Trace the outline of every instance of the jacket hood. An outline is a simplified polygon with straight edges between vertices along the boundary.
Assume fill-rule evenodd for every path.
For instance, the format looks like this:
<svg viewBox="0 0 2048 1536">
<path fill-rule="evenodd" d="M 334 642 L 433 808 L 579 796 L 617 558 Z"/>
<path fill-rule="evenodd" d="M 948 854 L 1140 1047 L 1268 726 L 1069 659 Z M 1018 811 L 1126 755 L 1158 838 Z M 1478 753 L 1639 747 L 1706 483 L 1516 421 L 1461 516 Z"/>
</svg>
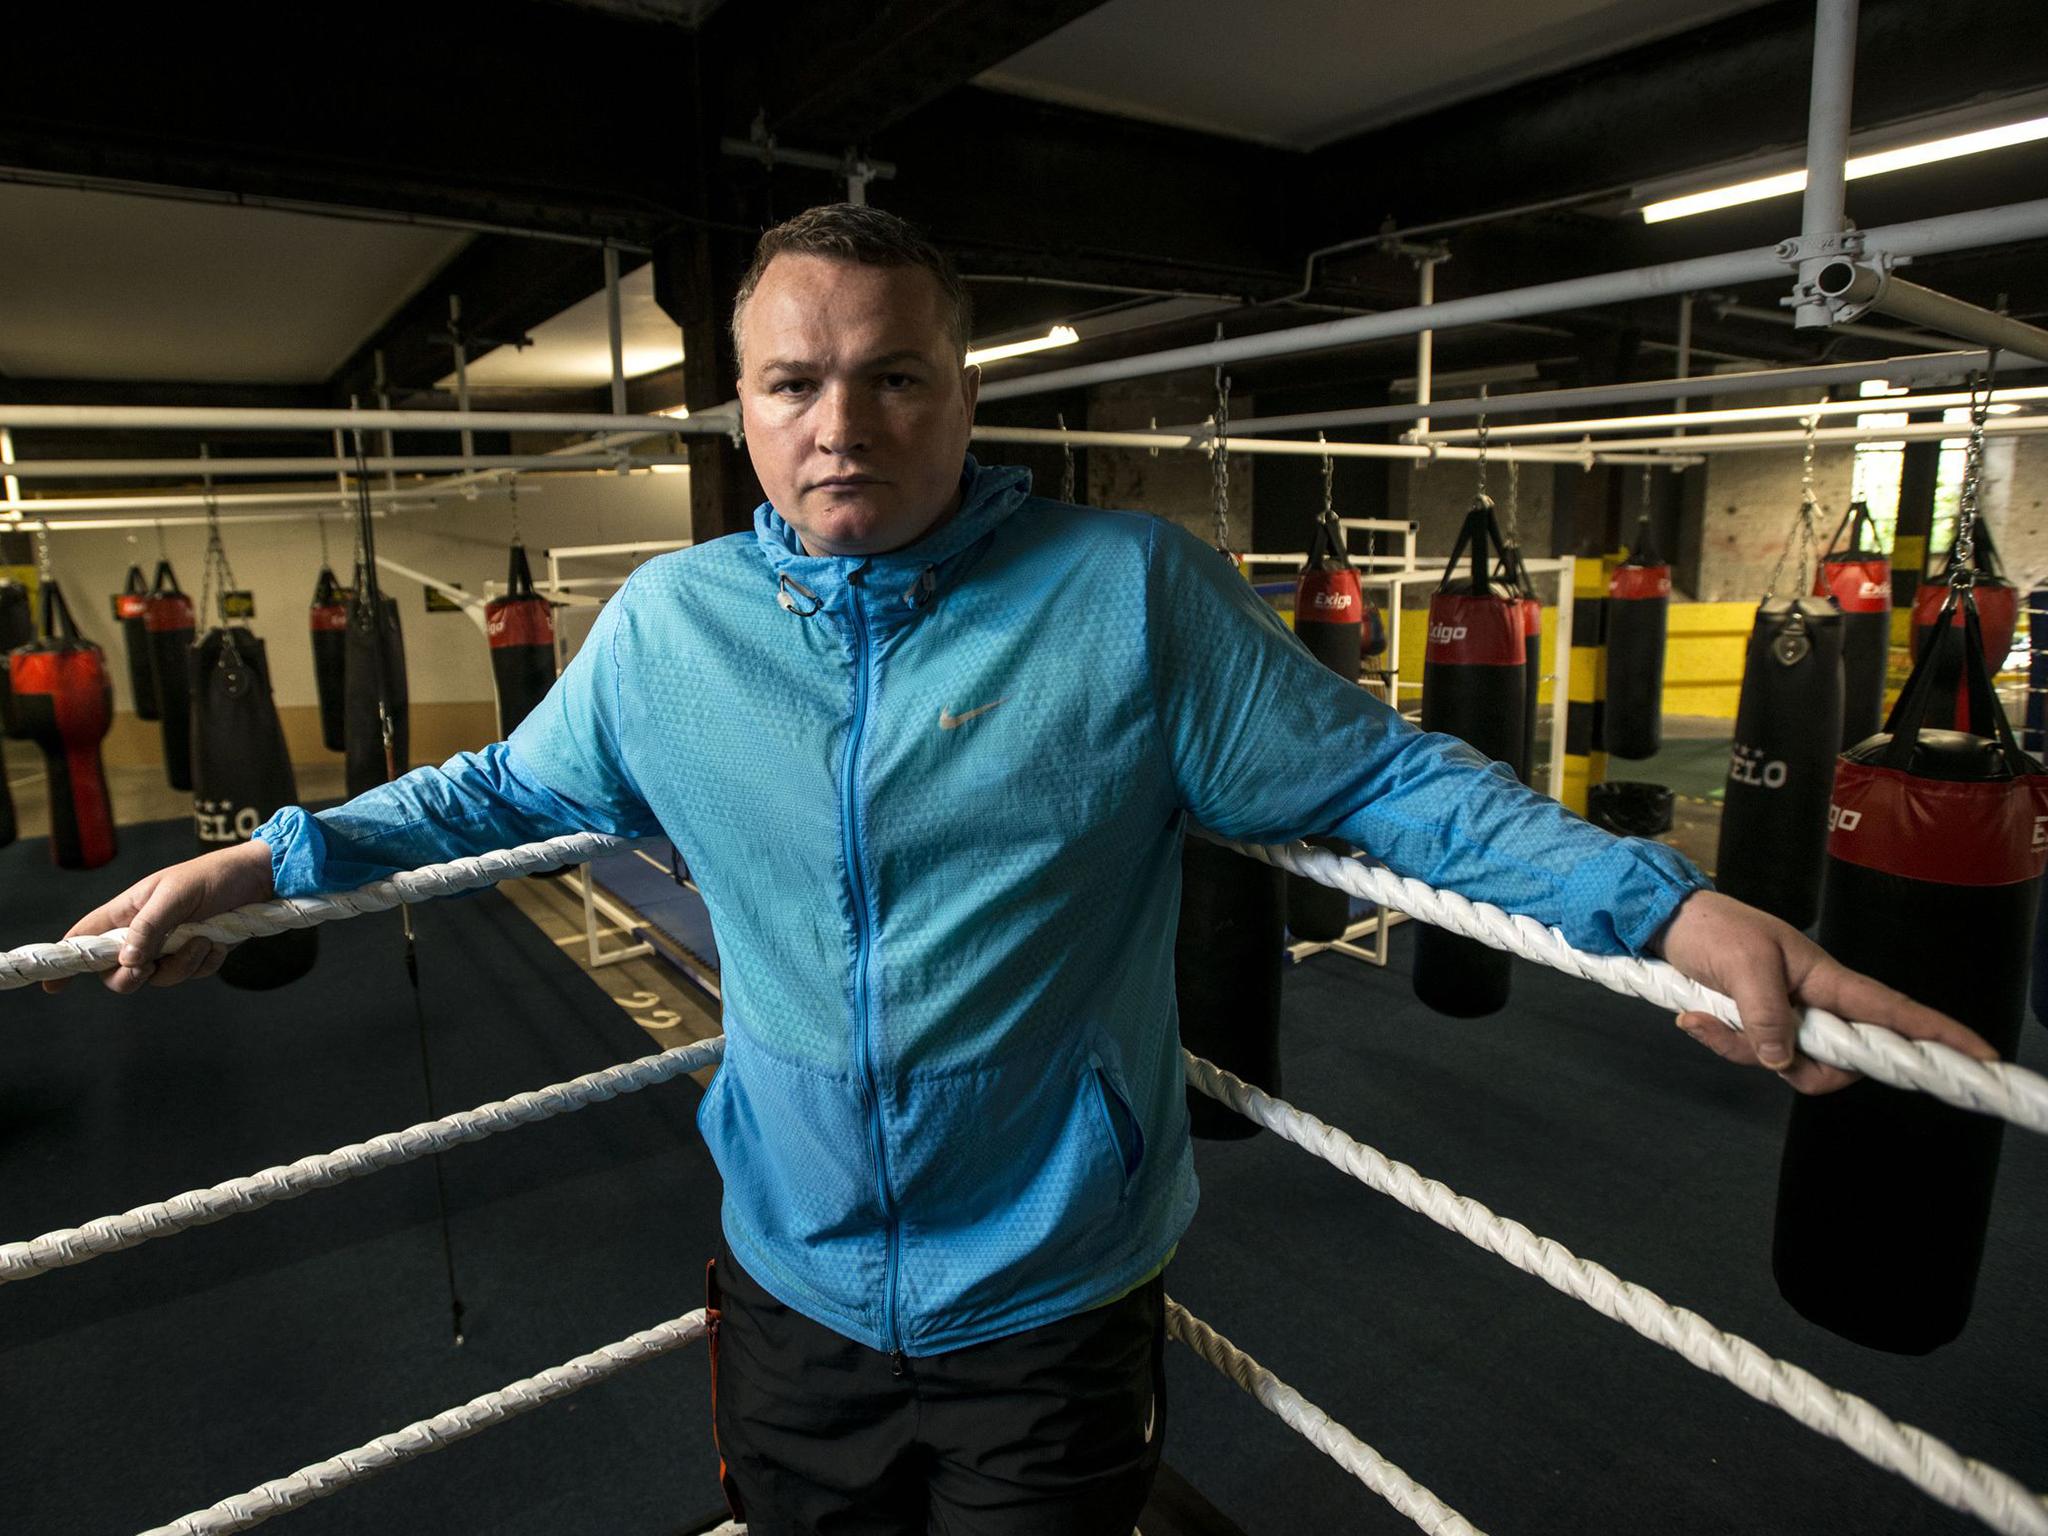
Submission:
<svg viewBox="0 0 2048 1536">
<path fill-rule="evenodd" d="M 815 556 L 805 553 L 797 530 L 769 503 L 763 502 L 754 513 L 756 540 L 786 597 L 792 585 L 825 606 L 832 606 L 855 570 L 863 570 L 866 585 L 880 592 L 899 587 L 909 607 L 920 607 L 947 579 L 946 563 L 982 540 L 1015 512 L 1030 495 L 1030 471 L 1017 467 L 983 467 L 970 455 L 965 459 L 961 480 L 961 505 L 952 517 L 915 543 L 883 554 L 864 556 Z"/>
</svg>

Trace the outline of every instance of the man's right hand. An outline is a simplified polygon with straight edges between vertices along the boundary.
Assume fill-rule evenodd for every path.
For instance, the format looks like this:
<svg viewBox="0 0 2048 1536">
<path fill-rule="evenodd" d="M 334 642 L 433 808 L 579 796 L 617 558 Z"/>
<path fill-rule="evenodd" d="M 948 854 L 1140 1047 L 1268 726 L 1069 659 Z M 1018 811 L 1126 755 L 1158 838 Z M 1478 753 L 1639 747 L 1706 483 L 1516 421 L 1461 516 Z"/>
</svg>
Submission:
<svg viewBox="0 0 2048 1536">
<path fill-rule="evenodd" d="M 120 928 L 128 929 L 115 969 L 100 974 L 104 985 L 118 993 L 131 993 L 145 985 L 166 986 L 215 974 L 231 947 L 197 938 L 165 956 L 164 945 L 176 927 L 274 897 L 269 845 L 259 840 L 215 851 L 153 873 L 76 922 L 64 937 L 92 936 Z M 43 983 L 44 990 L 55 993 L 69 983 L 67 979 Z"/>
</svg>

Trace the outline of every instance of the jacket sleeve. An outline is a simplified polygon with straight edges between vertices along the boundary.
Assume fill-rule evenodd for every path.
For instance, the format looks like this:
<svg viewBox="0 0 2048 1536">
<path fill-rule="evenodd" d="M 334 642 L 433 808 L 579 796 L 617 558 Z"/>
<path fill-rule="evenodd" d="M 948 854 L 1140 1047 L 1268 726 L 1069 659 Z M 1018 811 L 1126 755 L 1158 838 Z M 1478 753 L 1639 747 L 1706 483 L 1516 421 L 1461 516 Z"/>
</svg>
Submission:
<svg viewBox="0 0 2048 1536">
<path fill-rule="evenodd" d="M 1226 559 L 1163 519 L 1151 533 L 1146 618 L 1162 738 L 1182 804 L 1197 823 L 1219 834 L 1247 842 L 1281 842 L 1319 833 L 1343 838 L 1402 874 L 1558 927 L 1575 947 L 1594 954 L 1646 953 L 1686 896 L 1710 883 L 1678 852 L 1651 840 L 1614 837 L 1518 782 L 1510 769 L 1448 735 L 1421 732 L 1363 689 L 1341 680 L 1308 653 Z"/>
<path fill-rule="evenodd" d="M 620 696 L 618 638 L 627 605 L 624 589 L 605 609 L 571 665 L 508 741 L 457 755 L 439 767 L 420 768 L 317 815 L 295 806 L 285 808 L 253 833 L 270 847 L 275 888 L 284 897 L 355 888 L 396 871 L 584 830 L 637 838 L 660 830 L 625 766 L 619 748 Z"/>
</svg>

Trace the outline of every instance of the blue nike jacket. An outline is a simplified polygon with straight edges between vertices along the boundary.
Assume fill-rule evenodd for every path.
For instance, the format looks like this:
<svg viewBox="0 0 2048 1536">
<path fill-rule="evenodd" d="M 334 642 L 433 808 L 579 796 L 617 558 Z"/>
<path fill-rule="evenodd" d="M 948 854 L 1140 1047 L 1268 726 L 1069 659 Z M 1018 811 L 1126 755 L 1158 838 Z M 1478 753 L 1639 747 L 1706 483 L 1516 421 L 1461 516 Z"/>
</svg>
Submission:
<svg viewBox="0 0 2048 1536">
<path fill-rule="evenodd" d="M 724 1178 L 723 1224 L 737 1259 L 783 1302 L 869 1347 L 928 1355 L 1064 1317 L 1115 1296 L 1157 1269 L 1193 1215 L 1196 1193 L 1177 1041 L 1173 964 L 1183 824 L 1261 843 L 1331 832 L 1408 874 L 1553 924 L 1589 952 L 1642 952 L 1703 877 L 1671 849 L 1602 833 L 1451 738 L 1424 734 L 1313 659 L 1224 559 L 1167 521 L 1032 498 L 1026 473 L 967 462 L 959 513 L 913 547 L 870 558 L 814 558 L 770 505 L 740 534 L 649 561 L 607 606 L 569 669 L 508 742 L 416 772 L 317 817 L 289 808 L 261 829 L 283 895 L 352 887 L 397 869 L 581 829 L 670 837 L 702 888 L 720 942 L 728 1052 L 698 1118 Z"/>
</svg>

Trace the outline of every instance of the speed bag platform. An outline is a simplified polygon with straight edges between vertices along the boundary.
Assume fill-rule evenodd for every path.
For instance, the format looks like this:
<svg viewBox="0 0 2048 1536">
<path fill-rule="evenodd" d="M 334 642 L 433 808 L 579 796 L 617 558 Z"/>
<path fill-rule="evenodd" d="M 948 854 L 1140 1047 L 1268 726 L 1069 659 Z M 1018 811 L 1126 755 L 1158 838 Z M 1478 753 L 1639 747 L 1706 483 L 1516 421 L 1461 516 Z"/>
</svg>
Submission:
<svg viewBox="0 0 2048 1536">
<path fill-rule="evenodd" d="M 12 650 L 7 657 L 9 684 L 5 701 L 9 734 L 33 741 L 43 752 L 48 785 L 51 861 L 59 868 L 85 870 L 108 864 L 118 850 L 114 819 L 99 747 L 112 722 L 112 687 L 102 650 L 81 636 L 54 580 L 41 585 L 42 637 Z"/>
<path fill-rule="evenodd" d="M 346 639 L 345 788 L 352 798 L 409 770 L 409 708 L 402 626 L 396 600 L 381 596 L 375 616 L 364 583 L 359 576 L 355 597 L 349 606 Z M 379 711 L 380 695 L 387 700 L 391 716 L 393 772 L 386 756 Z"/>
<path fill-rule="evenodd" d="M 1423 674 L 1422 729 L 1458 736 L 1486 756 L 1509 764 L 1519 777 L 1526 772 L 1524 718 L 1527 626 L 1522 597 L 1512 583 L 1488 577 L 1488 569 L 1504 551 L 1489 499 L 1481 496 L 1470 510 L 1439 587 L 1430 600 Z M 1416 933 L 1412 977 L 1413 994 L 1432 1010 L 1456 1018 L 1480 1017 L 1497 1011 L 1508 1002 L 1511 958 L 1503 952 L 1428 924 Z M 1453 576 L 1462 553 L 1471 551 L 1469 575 Z"/>
<path fill-rule="evenodd" d="M 346 747 L 346 660 L 349 607 L 347 590 L 341 587 L 330 568 L 321 567 L 308 613 L 310 638 L 323 747 L 332 752 L 343 752 Z"/>
<path fill-rule="evenodd" d="M 516 542 L 510 548 L 507 595 L 486 603 L 485 616 L 498 709 L 500 738 L 506 738 L 541 701 L 556 680 L 555 636 L 551 603 L 534 589 L 524 546 Z"/>
<path fill-rule="evenodd" d="M 1817 913 L 1827 833 L 1827 805 L 1842 728 L 1841 616 L 1829 602 L 1807 597 L 1796 599 L 1768 598 L 1758 606 L 1748 644 L 1724 796 L 1715 878 L 1719 890 L 1805 930 Z"/>
<path fill-rule="evenodd" d="M 169 560 L 160 560 L 145 605 L 145 626 L 148 633 L 152 674 L 157 702 L 166 780 L 172 789 L 191 790 L 192 786 L 189 656 L 195 637 L 194 605 L 181 589 Z"/>
<path fill-rule="evenodd" d="M 148 583 L 140 566 L 130 565 L 122 591 L 114 595 L 112 601 L 113 613 L 122 631 L 123 647 L 135 715 L 142 721 L 154 723 L 160 718 L 147 622 Z"/>
<path fill-rule="evenodd" d="M 2048 814 L 2048 774 L 2019 748 L 1992 692 L 1972 612 L 1965 674 L 1988 735 L 1921 726 L 1946 708 L 1928 658 L 1922 657 L 1884 733 L 1845 753 L 1834 784 L 1819 940 L 1837 960 L 1967 1024 L 2009 1060 L 2020 1042 L 2042 872 L 2048 856 L 2034 832 Z M 1861 1345 L 1905 1354 L 1924 1354 L 1958 1337 L 1968 1318 L 1988 1225 L 2004 1122 L 1865 1078 L 1833 1094 L 1794 1097 L 1781 1164 L 1772 1264 L 1781 1295 L 1806 1318 Z M 1965 635 L 1951 630 L 1945 638 L 1961 652 Z"/>
<path fill-rule="evenodd" d="M 1281 871 L 1190 833 L 1183 837 L 1181 906 L 1175 946 L 1175 981 L 1181 1041 L 1185 1049 L 1273 1095 L 1280 1093 L 1279 1027 L 1284 953 L 1284 899 Z M 1244 1140 L 1257 1134 L 1257 1124 L 1190 1086 L 1186 1091 L 1192 1134 L 1207 1139 Z"/>
<path fill-rule="evenodd" d="M 192 651 L 194 806 L 196 840 L 201 854 L 246 843 L 265 819 L 298 799 L 292 763 L 274 704 L 263 641 L 247 629 L 231 626 L 210 630 Z M 231 948 L 218 975 L 228 984 L 254 991 L 278 987 L 307 973 L 317 959 L 318 929 L 306 928 L 248 940 Z"/>
</svg>

